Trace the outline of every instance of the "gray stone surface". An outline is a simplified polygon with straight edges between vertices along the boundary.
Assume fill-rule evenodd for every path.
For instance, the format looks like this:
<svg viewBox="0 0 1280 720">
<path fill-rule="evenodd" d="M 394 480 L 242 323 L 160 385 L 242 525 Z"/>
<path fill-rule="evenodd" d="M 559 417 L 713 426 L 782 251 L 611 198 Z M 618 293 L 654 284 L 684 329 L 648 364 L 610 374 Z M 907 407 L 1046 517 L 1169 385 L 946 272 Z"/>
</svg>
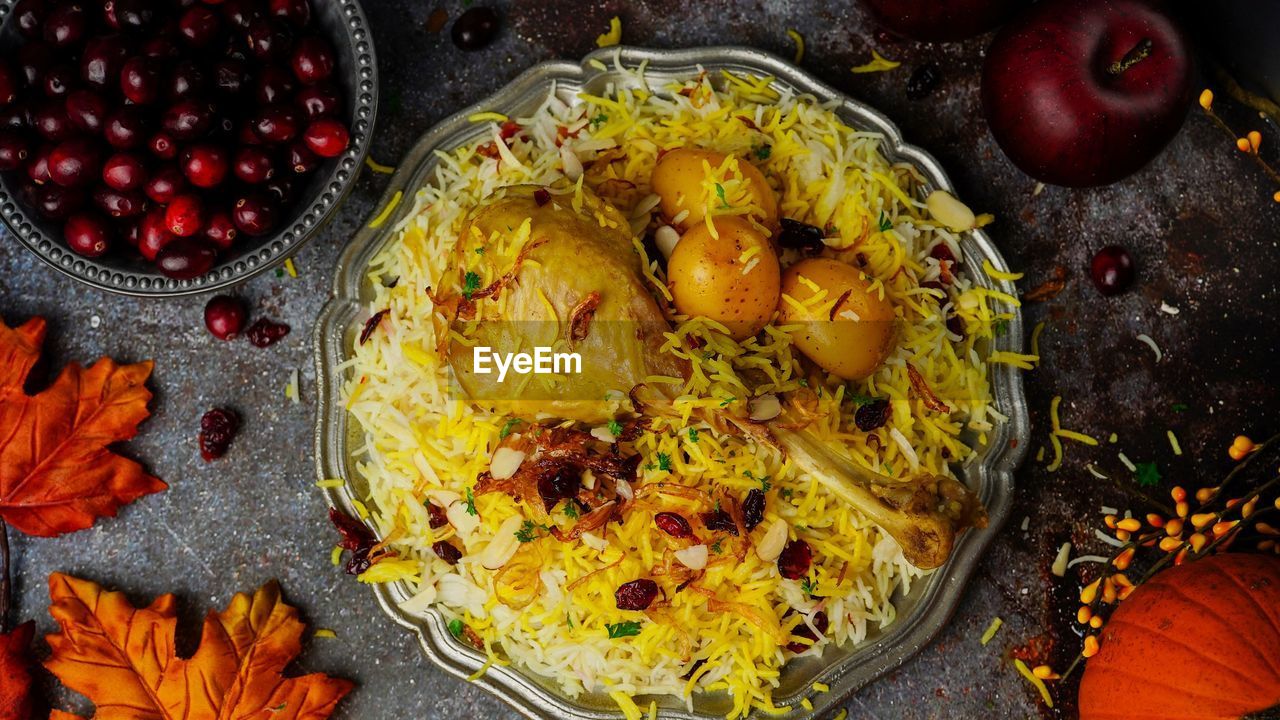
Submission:
<svg viewBox="0 0 1280 720">
<path fill-rule="evenodd" d="M 1014 521 L 1000 533 L 950 626 L 921 655 L 847 701 L 854 718 L 1069 717 L 1071 687 L 1061 693 L 1066 711 L 1045 711 L 1013 670 L 1008 653 L 1041 635 L 1057 658 L 1073 656 L 1076 647 L 1059 609 L 1078 586 L 1046 572 L 1058 544 L 1069 538 L 1089 552 L 1104 549 L 1092 536 L 1100 505 L 1141 508 L 1141 498 L 1114 456 L 1120 447 L 1133 459 L 1158 461 L 1168 485 L 1218 478 L 1228 466 L 1224 451 L 1234 433 L 1271 434 L 1279 392 L 1270 379 L 1279 338 L 1274 318 L 1280 213 L 1264 176 L 1232 150 L 1228 140 L 1195 112 L 1165 155 L 1139 174 L 1113 187 L 1083 191 L 1044 189 L 1009 165 L 985 129 L 976 95 L 984 38 L 940 47 L 879 38 L 857 10 L 797 0 L 726 2 L 523 0 L 503 4 L 507 21 L 499 42 L 480 53 L 464 54 L 423 28 L 433 2 L 367 1 L 384 83 L 373 156 L 390 165 L 436 120 L 488 94 L 537 60 L 585 54 L 613 14 L 622 15 L 626 43 L 667 47 L 746 43 L 791 56 L 786 28 L 802 31 L 810 47 L 803 65 L 839 89 L 873 103 L 901 125 L 908 139 L 938 155 L 970 205 L 999 217 L 991 232 L 1013 266 L 1026 270 L 1031 288 L 1061 265 L 1070 271 L 1068 287 L 1057 299 L 1028 308 L 1028 325 L 1050 322 L 1041 342 L 1046 366 L 1026 375 L 1036 448 L 1043 444 L 1049 400 L 1063 394 L 1063 424 L 1097 435 L 1120 434 L 1119 446 L 1091 449 L 1071 444 L 1063 469 L 1052 475 L 1032 460 L 1021 470 Z M 366 174 L 334 224 L 295 258 L 300 278 L 264 274 L 238 290 L 258 314 L 287 321 L 294 332 L 269 350 L 215 340 L 202 328 L 202 298 L 144 302 L 89 290 L 45 267 L 8 237 L 0 237 L 0 312 L 11 325 L 37 313 L 50 321 L 49 368 L 108 355 L 121 360 L 155 359 L 153 416 L 126 450 L 171 484 L 169 491 L 137 502 L 92 529 L 56 540 L 13 537 L 18 614 L 50 632 L 45 576 L 56 569 L 125 589 L 136 601 L 175 591 L 188 623 L 274 576 L 311 625 L 335 629 L 337 640 L 309 640 L 298 668 L 353 678 L 360 686 L 340 707 L 337 718 L 499 718 L 514 714 L 484 693 L 425 664 L 410 637 L 383 616 L 366 590 L 328 564 L 333 534 L 324 519 L 325 503 L 312 484 L 313 373 L 309 337 L 314 317 L 327 297 L 335 258 L 346 239 L 371 211 L 386 178 Z M 1137 258 L 1140 278 L 1133 292 L 1103 300 L 1087 281 L 1088 257 L 1109 242 L 1127 245 Z M 201 463 L 195 440 L 199 417 L 208 407 L 227 404 L 244 416 L 244 430 L 223 461 Z M 903 91 L 911 68 L 932 60 L 945 76 L 938 90 L 923 100 L 909 101 Z M 851 75 L 873 46 L 904 65 L 890 74 Z M 88 708 L 45 677 L 41 685 L 64 708 Z M 283 389 L 293 369 L 301 371 L 302 403 L 286 402 Z M 988 647 L 977 644 L 983 628 L 998 614 L 1006 624 Z M 1082 469 L 1090 460 L 1124 480 L 1096 481 Z M 1145 331 L 1166 354 L 1161 363 L 1133 336 Z M 1175 458 L 1164 436 L 1171 427 L 1187 454 Z M 1182 310 L 1176 317 L 1159 311 L 1162 300 Z M 1258 124 L 1249 113 L 1236 112 L 1234 122 Z M 461 3 L 443 5 L 455 17 Z"/>
</svg>

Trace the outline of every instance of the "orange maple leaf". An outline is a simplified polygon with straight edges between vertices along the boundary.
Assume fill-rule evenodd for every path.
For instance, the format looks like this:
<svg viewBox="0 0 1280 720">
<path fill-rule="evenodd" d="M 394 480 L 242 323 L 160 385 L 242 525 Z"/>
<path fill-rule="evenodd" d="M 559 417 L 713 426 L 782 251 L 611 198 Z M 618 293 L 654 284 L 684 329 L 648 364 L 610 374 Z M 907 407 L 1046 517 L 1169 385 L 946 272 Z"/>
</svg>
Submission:
<svg viewBox="0 0 1280 720">
<path fill-rule="evenodd" d="M 30 720 L 32 711 L 30 695 L 31 681 L 30 666 L 31 662 L 30 643 L 34 629 L 34 623 L 28 622 L 15 628 L 8 633 L 0 633 L 0 720 Z"/>
<path fill-rule="evenodd" d="M 53 536 L 90 527 L 98 517 L 115 515 L 118 508 L 142 496 L 164 490 L 167 485 L 144 472 L 140 464 L 111 452 L 109 445 L 134 437 L 139 423 L 147 417 L 151 394 L 144 386 L 153 366 L 148 362 L 121 366 L 105 357 L 86 370 L 74 364 L 67 366 L 49 388 L 32 397 L 22 389 L 32 366 L 37 362 L 46 327 L 43 318 L 34 318 L 14 330 L 0 321 L 0 517 L 28 535 Z"/>
<path fill-rule="evenodd" d="M 274 580 L 250 595 L 237 593 L 225 611 L 206 615 L 199 647 L 189 660 L 175 656 L 176 605 L 173 594 L 160 596 L 148 608 L 136 609 L 120 592 L 109 592 L 89 581 L 54 572 L 49 579 L 52 615 L 63 632 L 46 636 L 53 653 L 43 664 L 67 686 L 95 702 L 99 718 L 127 718 L 134 720 L 206 719 L 211 720 L 324 720 L 353 686 L 351 682 L 316 673 L 287 679 L 281 673 L 300 652 L 303 626 L 296 610 L 282 601 L 278 584 Z M 76 718 L 68 714 L 55 714 L 55 718 Z"/>
</svg>

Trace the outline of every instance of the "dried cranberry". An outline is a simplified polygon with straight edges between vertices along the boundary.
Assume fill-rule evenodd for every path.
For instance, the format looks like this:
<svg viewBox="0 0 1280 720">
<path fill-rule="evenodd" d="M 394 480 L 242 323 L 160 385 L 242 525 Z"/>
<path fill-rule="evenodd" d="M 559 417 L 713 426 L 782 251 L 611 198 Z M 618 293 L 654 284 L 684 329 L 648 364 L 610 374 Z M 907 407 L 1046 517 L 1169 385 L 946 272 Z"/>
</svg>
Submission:
<svg viewBox="0 0 1280 720">
<path fill-rule="evenodd" d="M 802 623 L 790 632 L 793 637 L 805 638 L 816 643 L 818 639 L 806 623 Z M 829 626 L 829 620 L 824 611 L 818 611 L 811 620 L 812 624 L 820 633 L 825 634 Z M 785 647 L 793 653 L 803 653 L 813 645 L 800 642 L 791 642 Z"/>
<path fill-rule="evenodd" d="M 711 512 L 703 513 L 701 517 L 704 524 L 708 530 L 729 532 L 732 536 L 738 536 L 739 532 L 737 526 L 732 517 L 728 512 L 723 509 L 718 509 Z"/>
<path fill-rule="evenodd" d="M 581 485 L 581 469 L 570 466 L 558 469 L 554 474 L 545 475 L 538 480 L 537 488 L 545 507 L 548 511 L 561 500 L 575 497 Z"/>
<path fill-rule="evenodd" d="M 778 559 L 778 568 L 781 576 L 787 579 L 796 580 L 807 575 L 812 559 L 812 552 L 807 542 L 800 540 L 788 542 Z"/>
<path fill-rule="evenodd" d="M 432 547 L 433 552 L 442 560 L 451 565 L 456 565 L 462 556 L 462 552 L 454 545 L 447 541 L 442 540 L 434 543 Z"/>
<path fill-rule="evenodd" d="M 200 422 L 199 444 L 202 458 L 207 461 L 222 457 L 226 452 L 232 440 L 239 430 L 240 418 L 236 412 L 227 408 L 214 408 L 204 414 Z"/>
<path fill-rule="evenodd" d="M 654 516 L 654 521 L 658 528 L 672 537 L 683 538 L 691 536 L 693 532 L 691 527 L 687 520 L 682 516 L 676 513 L 670 512 L 660 512 Z"/>
<path fill-rule="evenodd" d="M 778 238 L 778 242 L 782 247 L 800 250 L 809 255 L 815 255 L 821 252 L 825 247 L 824 239 L 826 235 L 821 228 L 788 218 L 781 218 L 781 231 Z"/>
<path fill-rule="evenodd" d="M 266 347 L 275 343 L 287 335 L 290 330 L 290 326 L 284 323 L 278 323 L 266 318 L 261 318 L 250 326 L 247 332 L 247 337 L 252 344 L 258 347 Z"/>
<path fill-rule="evenodd" d="M 859 406 L 855 412 L 854 421 L 857 428 L 864 432 L 870 432 L 883 426 L 887 421 L 891 413 L 891 407 L 889 401 L 883 398 L 876 398 Z"/>
<path fill-rule="evenodd" d="M 440 528 L 448 524 L 448 518 L 445 510 L 434 502 L 428 501 L 426 505 L 429 515 L 429 524 L 432 529 Z"/>
<path fill-rule="evenodd" d="M 954 264 L 958 261 L 948 245 L 943 242 L 938 242 L 930 251 L 929 256 L 941 261 L 946 261 Z"/>
<path fill-rule="evenodd" d="M 628 610 L 639 611 L 647 609 L 652 603 L 658 594 L 658 586 L 653 580 L 641 578 L 621 585 L 615 593 L 616 607 L 621 610 Z"/>
<path fill-rule="evenodd" d="M 551 200 L 551 196 L 548 190 L 544 188 L 538 188 L 533 195 L 534 200 L 539 207 L 544 206 Z"/>
<path fill-rule="evenodd" d="M 761 523 L 764 518 L 765 506 L 765 494 L 763 490 L 757 489 L 750 490 L 742 503 L 743 519 L 745 529 L 749 532 Z"/>
<path fill-rule="evenodd" d="M 941 82 L 942 75 L 938 66 L 932 62 L 926 62 L 916 68 L 908 78 L 906 89 L 906 95 L 908 99 L 915 100 L 923 99 L 933 92 Z"/>
<path fill-rule="evenodd" d="M 368 569 L 370 562 L 368 556 L 377 541 L 370 529 L 359 521 L 335 508 L 331 508 L 329 514 L 330 521 L 341 536 L 338 546 L 351 552 L 352 556 L 348 561 L 345 568 L 347 574 L 358 575 Z"/>
</svg>

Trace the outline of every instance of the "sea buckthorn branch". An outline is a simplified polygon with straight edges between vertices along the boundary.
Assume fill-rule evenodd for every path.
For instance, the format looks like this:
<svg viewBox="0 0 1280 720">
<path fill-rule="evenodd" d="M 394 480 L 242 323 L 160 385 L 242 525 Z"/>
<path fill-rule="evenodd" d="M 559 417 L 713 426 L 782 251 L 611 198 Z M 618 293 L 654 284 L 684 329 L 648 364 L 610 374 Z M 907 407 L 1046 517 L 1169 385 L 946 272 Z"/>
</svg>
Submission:
<svg viewBox="0 0 1280 720">
<path fill-rule="evenodd" d="M 1208 117 L 1233 140 L 1238 150 L 1251 157 L 1254 161 L 1276 184 L 1280 186 L 1280 174 L 1259 154 L 1262 138 L 1261 133 L 1256 130 L 1251 130 L 1243 136 L 1239 135 L 1223 120 L 1214 112 L 1213 107 L 1214 94 L 1210 89 L 1204 89 L 1199 97 L 1199 105 Z M 1276 190 L 1273 196 L 1273 200 L 1280 204 L 1280 190 Z"/>
</svg>

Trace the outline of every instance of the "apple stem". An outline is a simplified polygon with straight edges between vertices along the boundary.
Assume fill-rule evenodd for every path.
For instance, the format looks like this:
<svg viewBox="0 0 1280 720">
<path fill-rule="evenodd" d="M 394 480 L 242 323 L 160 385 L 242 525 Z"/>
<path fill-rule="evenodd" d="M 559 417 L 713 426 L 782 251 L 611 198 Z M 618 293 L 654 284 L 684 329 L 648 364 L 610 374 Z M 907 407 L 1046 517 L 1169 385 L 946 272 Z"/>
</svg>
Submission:
<svg viewBox="0 0 1280 720">
<path fill-rule="evenodd" d="M 1153 42 L 1148 38 L 1144 38 L 1119 60 L 1112 63 L 1108 68 L 1108 73 L 1114 76 L 1119 75 L 1127 70 L 1134 65 L 1145 59 L 1150 55 L 1153 48 Z"/>
</svg>

